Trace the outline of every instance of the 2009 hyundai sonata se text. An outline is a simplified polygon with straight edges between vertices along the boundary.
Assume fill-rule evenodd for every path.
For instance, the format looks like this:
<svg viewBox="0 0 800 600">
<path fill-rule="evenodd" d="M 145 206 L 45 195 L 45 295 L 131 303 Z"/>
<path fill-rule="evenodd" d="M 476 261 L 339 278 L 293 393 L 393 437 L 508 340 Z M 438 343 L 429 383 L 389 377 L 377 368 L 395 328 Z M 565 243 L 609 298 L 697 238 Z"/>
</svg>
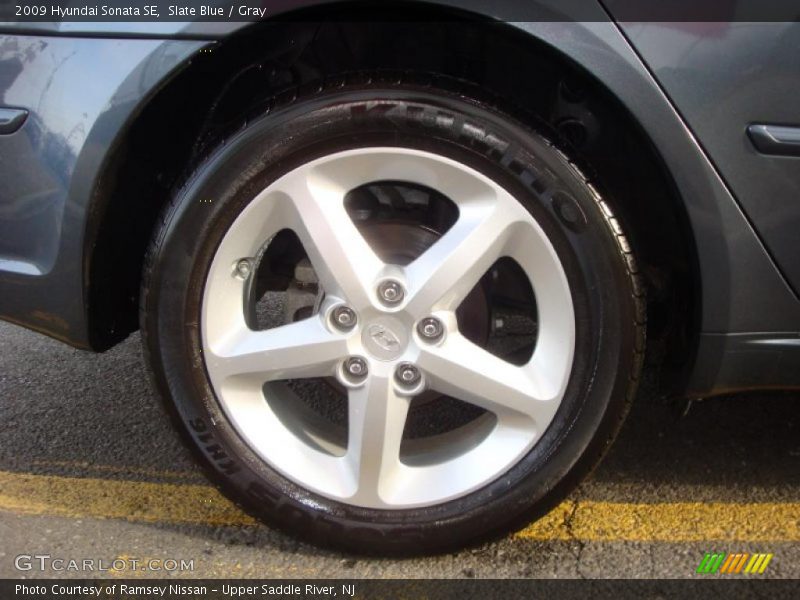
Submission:
<svg viewBox="0 0 800 600">
<path fill-rule="evenodd" d="M 370 553 L 434 553 L 510 531 L 545 514 L 596 466 L 619 430 L 644 373 L 662 395 L 694 398 L 760 388 L 800 388 L 800 65 L 800 24 L 785 22 L 633 22 L 616 12 L 626 2 L 445 2 L 392 4 L 394 13 L 368 6 L 301 0 L 281 3 L 260 21 L 5 23 L 0 30 L 0 317 L 83 349 L 102 352 L 139 329 L 155 388 L 213 481 L 251 513 L 314 543 Z"/>
</svg>

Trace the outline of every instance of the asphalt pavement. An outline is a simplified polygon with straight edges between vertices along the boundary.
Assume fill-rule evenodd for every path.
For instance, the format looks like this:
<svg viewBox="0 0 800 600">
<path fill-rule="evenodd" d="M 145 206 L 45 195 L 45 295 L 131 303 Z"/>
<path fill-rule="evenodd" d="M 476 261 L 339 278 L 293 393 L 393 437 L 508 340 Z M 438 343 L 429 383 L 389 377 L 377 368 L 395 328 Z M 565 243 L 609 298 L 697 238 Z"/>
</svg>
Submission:
<svg viewBox="0 0 800 600">
<path fill-rule="evenodd" d="M 172 428 L 146 378 L 138 334 L 101 356 L 80 351 L 9 324 L 0 325 L 0 577 L 171 576 L 222 577 L 463 577 L 535 577 L 594 578 L 617 577 L 726 577 L 694 573 L 706 552 L 774 554 L 763 574 L 730 577 L 800 578 L 800 395 L 789 393 L 752 394 L 690 403 L 661 400 L 643 390 L 615 446 L 599 468 L 568 500 L 540 522 L 494 543 L 448 555 L 398 560 L 374 559 L 345 555 L 304 545 L 249 518 L 211 488 Z M 29 564 L 16 558 L 46 554 L 65 561 L 89 559 L 123 567 L 112 571 L 76 572 Z M 183 572 L 170 560 L 192 562 Z M 131 560 L 150 565 L 154 570 L 131 567 Z"/>
</svg>

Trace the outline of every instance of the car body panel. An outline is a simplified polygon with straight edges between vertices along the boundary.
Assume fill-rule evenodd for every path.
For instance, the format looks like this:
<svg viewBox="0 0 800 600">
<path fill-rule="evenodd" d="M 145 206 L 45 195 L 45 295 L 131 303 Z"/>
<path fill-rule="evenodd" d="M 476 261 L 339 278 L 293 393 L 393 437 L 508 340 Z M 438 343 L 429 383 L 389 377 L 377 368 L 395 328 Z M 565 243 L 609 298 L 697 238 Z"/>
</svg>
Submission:
<svg viewBox="0 0 800 600">
<path fill-rule="evenodd" d="M 85 225 L 101 200 L 96 195 L 105 159 L 147 101 L 195 53 L 213 40 L 254 25 L 247 23 L 165 23 L 156 33 L 144 23 L 128 23 L 126 32 L 108 31 L 108 23 L 62 23 L 49 31 L 69 36 L 0 36 L 0 105 L 31 111 L 20 131 L 0 138 L 0 179 L 14 182 L 27 176 L 31 191 L 0 192 L 0 236 L 9 236 L 0 243 L 0 316 L 82 347 L 91 347 L 86 301 L 92 247 Z M 695 367 L 685 387 L 696 395 L 764 383 L 764 376 L 744 377 L 734 365 L 754 351 L 761 362 L 800 365 L 796 334 L 800 329 L 800 303 L 757 234 L 716 165 L 706 155 L 700 142 L 629 41 L 596 3 L 526 2 L 529 20 L 518 20 L 520 2 L 506 1 L 490 4 L 453 0 L 449 4 L 513 22 L 509 25 L 560 51 L 608 88 L 636 119 L 659 152 L 678 189 L 693 234 L 701 281 L 701 319 Z M 800 386 L 800 369 L 786 368 L 769 381 Z M 91 96 L 83 110 L 75 109 L 86 94 L 86 77 L 63 77 L 65 73 L 104 73 L 91 79 Z M 102 39 L 103 35 L 135 36 L 144 34 L 178 38 L 208 37 L 208 41 L 187 39 Z M 27 164 L 20 170 L 10 156 L 24 156 Z M 283 8 L 310 6 L 314 2 L 282 3 Z M 11 46 L 23 40 L 32 57 Z M 38 61 L 36 69 L 18 67 L 24 60 Z M 24 24 L 44 32 L 47 24 Z M 48 134 L 52 140 L 49 146 L 41 142 Z"/>
<path fill-rule="evenodd" d="M 88 39 L 28 36 L 0 36 L 0 106 L 25 108 L 30 114 L 20 129 L 12 134 L 0 136 L 0 317 L 31 327 L 80 347 L 89 347 L 85 297 L 85 228 L 105 159 L 127 123 L 168 74 L 204 45 L 193 41 Z"/>
<path fill-rule="evenodd" d="M 785 124 L 800 127 L 800 23 L 622 23 L 621 27 L 695 134 L 726 181 L 796 293 L 800 288 L 800 158 L 793 156 L 768 155 L 758 151 L 746 133 L 751 124 Z"/>
</svg>

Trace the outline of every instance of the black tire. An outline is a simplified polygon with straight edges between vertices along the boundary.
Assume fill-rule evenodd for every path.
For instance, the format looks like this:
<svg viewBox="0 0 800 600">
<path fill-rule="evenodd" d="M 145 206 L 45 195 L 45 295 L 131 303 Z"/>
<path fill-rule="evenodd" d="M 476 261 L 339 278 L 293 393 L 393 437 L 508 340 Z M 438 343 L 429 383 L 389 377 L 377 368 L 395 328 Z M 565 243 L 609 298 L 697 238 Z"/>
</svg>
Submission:
<svg viewBox="0 0 800 600">
<path fill-rule="evenodd" d="M 355 83 L 336 82 L 305 93 L 285 94 L 262 116 L 248 123 L 198 166 L 166 211 L 146 261 L 141 303 L 142 339 L 156 385 L 189 441 L 225 493 L 256 516 L 305 540 L 361 553 L 427 553 L 453 549 L 515 528 L 549 511 L 590 471 L 608 448 L 620 426 L 636 388 L 644 349 L 644 301 L 632 251 L 612 210 L 572 163 L 540 134 L 500 110 L 495 102 L 476 99 L 482 94 L 455 88 L 450 81 L 420 84 L 361 77 Z M 412 147 L 444 155 L 467 164 L 504 186 L 529 210 L 548 235 L 562 261 L 572 291 L 576 318 L 576 352 L 567 392 L 554 420 L 536 446 L 502 477 L 464 497 L 431 507 L 390 512 L 349 506 L 306 491 L 278 473 L 255 455 L 230 425 L 213 392 L 203 363 L 199 311 L 206 274 L 221 236 L 245 205 L 273 180 L 299 164 L 334 151 L 371 145 Z"/>
</svg>

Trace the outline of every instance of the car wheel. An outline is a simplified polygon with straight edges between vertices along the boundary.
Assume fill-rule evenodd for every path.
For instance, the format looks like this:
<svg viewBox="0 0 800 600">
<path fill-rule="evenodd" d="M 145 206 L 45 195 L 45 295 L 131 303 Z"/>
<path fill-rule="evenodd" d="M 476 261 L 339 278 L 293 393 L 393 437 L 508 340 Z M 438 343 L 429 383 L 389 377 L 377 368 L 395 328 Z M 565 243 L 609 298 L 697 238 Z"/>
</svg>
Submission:
<svg viewBox="0 0 800 600">
<path fill-rule="evenodd" d="M 143 340 L 156 385 L 196 451 L 227 495 L 267 522 L 316 543 L 367 553 L 440 552 L 506 531 L 545 513 L 589 471 L 612 441 L 636 388 L 644 346 L 644 304 L 631 249 L 610 207 L 560 150 L 483 93 L 442 80 L 420 84 L 373 76 L 280 96 L 261 117 L 250 121 L 196 167 L 167 210 L 147 258 L 141 303 Z"/>
</svg>

